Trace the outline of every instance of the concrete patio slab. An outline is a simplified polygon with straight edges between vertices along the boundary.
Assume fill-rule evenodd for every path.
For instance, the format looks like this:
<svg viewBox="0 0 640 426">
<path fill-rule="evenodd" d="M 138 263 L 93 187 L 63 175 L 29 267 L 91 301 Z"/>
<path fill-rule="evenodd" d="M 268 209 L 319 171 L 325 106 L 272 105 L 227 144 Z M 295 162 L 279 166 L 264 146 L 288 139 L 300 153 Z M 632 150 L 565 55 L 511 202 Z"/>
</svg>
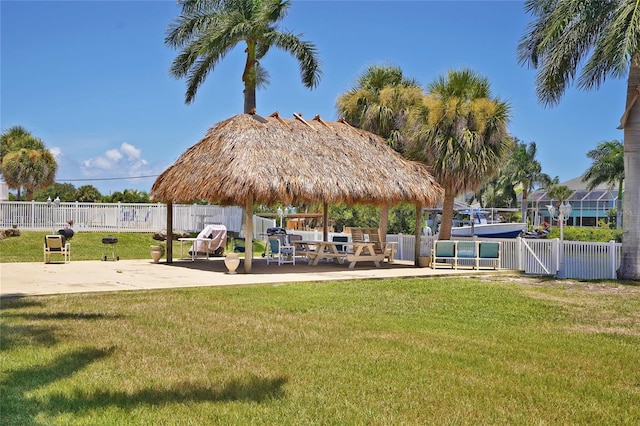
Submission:
<svg viewBox="0 0 640 426">
<path fill-rule="evenodd" d="M 149 260 L 91 261 L 73 261 L 69 263 L 0 263 L 0 297 L 12 297 L 53 294 L 142 290 L 210 286 L 218 286 L 338 280 L 361 279 L 375 279 L 409 277 L 426 277 L 456 275 L 496 274 L 496 271 L 473 271 L 468 269 L 452 270 L 446 269 L 416 268 L 409 262 L 397 261 L 391 264 L 383 263 L 380 268 L 365 264 L 357 265 L 355 269 L 348 269 L 348 265 L 327 262 L 316 266 L 310 266 L 303 261 L 293 265 L 267 265 L 265 260 L 260 258 L 253 259 L 252 274 L 227 274 L 223 258 L 212 258 L 208 260 L 177 260 L 170 264 L 162 261 L 156 264 Z M 242 271 L 242 263 L 237 270 Z"/>
</svg>

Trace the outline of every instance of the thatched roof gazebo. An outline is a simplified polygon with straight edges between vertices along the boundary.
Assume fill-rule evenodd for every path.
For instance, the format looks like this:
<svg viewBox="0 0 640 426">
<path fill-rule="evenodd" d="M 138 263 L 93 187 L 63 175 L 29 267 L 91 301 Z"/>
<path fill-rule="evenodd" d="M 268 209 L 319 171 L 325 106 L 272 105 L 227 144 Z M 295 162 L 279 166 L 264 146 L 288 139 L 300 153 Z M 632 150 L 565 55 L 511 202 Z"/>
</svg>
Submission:
<svg viewBox="0 0 640 426">
<path fill-rule="evenodd" d="M 246 219 L 245 234 L 252 235 L 253 203 L 272 205 L 280 201 L 285 204 L 324 203 L 326 217 L 326 203 L 386 205 L 408 202 L 415 204 L 417 213 L 424 206 L 434 206 L 442 200 L 443 191 L 423 164 L 406 160 L 386 144 L 384 140 L 369 132 L 352 127 L 345 122 L 326 122 L 317 116 L 312 120 L 306 120 L 294 113 L 294 119 L 284 119 L 275 113 L 268 117 L 248 114 L 240 114 L 218 123 L 210 129 L 202 140 L 188 149 L 166 170 L 155 181 L 151 190 L 152 199 L 169 203 L 168 213 L 172 203 L 205 200 L 215 204 L 244 206 Z M 248 243 L 244 267 L 247 274 L 251 269 L 252 245 Z M 171 232 L 172 215 L 168 214 L 167 233 Z M 418 219 L 415 233 L 420 234 L 420 224 Z M 168 257 L 170 261 L 171 247 L 169 238 Z"/>
</svg>

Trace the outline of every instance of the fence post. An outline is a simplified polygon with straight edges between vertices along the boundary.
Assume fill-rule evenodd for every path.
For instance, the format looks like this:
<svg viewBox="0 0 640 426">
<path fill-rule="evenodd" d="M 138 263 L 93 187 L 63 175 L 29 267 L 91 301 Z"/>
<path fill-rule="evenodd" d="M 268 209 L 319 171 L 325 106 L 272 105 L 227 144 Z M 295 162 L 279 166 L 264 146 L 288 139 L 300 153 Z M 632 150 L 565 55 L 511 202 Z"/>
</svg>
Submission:
<svg viewBox="0 0 640 426">
<path fill-rule="evenodd" d="M 516 252 L 517 258 L 517 269 L 521 271 L 525 270 L 523 263 L 524 263 L 524 256 L 522 246 L 522 239 L 521 237 L 517 237 L 517 241 L 516 245 L 517 253 Z"/>
<path fill-rule="evenodd" d="M 615 279 L 617 278 L 616 267 L 617 266 L 616 257 L 617 252 L 616 248 L 616 244 L 614 240 L 610 240 L 608 246 L 610 262 L 610 279 Z"/>
<path fill-rule="evenodd" d="M 556 238 L 552 240 L 552 247 L 554 247 L 553 251 L 554 253 L 554 259 L 555 265 L 556 275 L 557 277 L 560 269 L 560 240 Z"/>
<path fill-rule="evenodd" d="M 121 202 L 119 201 L 117 202 L 116 221 L 116 226 L 117 232 L 120 232 L 121 224 L 121 215 L 122 211 L 121 206 Z"/>
<path fill-rule="evenodd" d="M 36 201 L 32 200 L 31 205 L 31 223 L 30 227 L 33 228 L 35 227 L 35 202 Z"/>
</svg>

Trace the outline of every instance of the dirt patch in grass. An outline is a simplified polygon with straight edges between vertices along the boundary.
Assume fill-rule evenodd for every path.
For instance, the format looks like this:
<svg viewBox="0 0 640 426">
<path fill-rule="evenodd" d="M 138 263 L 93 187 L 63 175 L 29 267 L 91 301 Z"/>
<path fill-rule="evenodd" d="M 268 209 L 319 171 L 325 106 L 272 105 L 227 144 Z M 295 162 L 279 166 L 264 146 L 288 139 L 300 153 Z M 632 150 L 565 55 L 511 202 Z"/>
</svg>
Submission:
<svg viewBox="0 0 640 426">
<path fill-rule="evenodd" d="M 520 275 L 497 275 L 495 276 L 483 276 L 478 279 L 485 281 L 489 281 L 497 283 L 514 284 L 518 284 L 526 286 L 541 287 L 572 290 L 580 290 L 605 294 L 631 294 L 636 295 L 640 294 L 640 283 L 630 282 L 623 282 L 606 280 L 600 281 L 586 281 L 567 279 L 561 279 L 542 277 L 532 277 Z"/>
<path fill-rule="evenodd" d="M 555 304 L 563 309 L 568 317 L 572 318 L 574 324 L 566 328 L 574 331 L 583 333 L 634 336 L 640 336 L 640 312 L 637 308 L 640 298 L 640 286 L 636 283 L 626 283 L 615 281 L 586 281 L 540 277 L 514 276 L 493 276 L 479 278 L 483 281 L 522 286 L 522 294 L 531 298 Z"/>
</svg>

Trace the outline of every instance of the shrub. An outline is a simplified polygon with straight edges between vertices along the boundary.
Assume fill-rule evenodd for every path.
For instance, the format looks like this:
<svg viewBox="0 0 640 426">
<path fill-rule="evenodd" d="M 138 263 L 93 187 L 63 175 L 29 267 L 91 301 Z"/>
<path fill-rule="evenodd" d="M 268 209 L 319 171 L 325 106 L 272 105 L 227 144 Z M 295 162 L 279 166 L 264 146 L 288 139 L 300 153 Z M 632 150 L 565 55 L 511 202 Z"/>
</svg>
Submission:
<svg viewBox="0 0 640 426">
<path fill-rule="evenodd" d="M 580 227 L 564 226 L 564 239 L 571 241 L 596 242 L 607 242 L 613 240 L 617 242 L 622 242 L 622 230 L 615 229 L 584 227 Z M 554 226 L 551 230 L 548 238 L 560 238 L 560 229 L 558 226 Z"/>
</svg>

